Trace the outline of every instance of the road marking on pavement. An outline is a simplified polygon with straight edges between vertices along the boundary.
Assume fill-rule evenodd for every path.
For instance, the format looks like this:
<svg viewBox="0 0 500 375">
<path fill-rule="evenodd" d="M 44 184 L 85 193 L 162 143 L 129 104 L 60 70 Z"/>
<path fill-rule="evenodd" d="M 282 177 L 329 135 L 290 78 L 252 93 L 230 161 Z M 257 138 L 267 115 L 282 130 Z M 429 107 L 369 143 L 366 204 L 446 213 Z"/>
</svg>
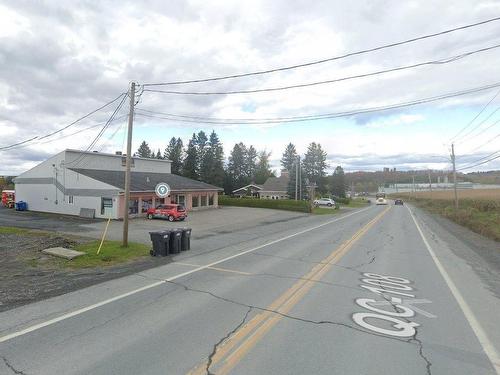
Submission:
<svg viewBox="0 0 500 375">
<path fill-rule="evenodd" d="M 491 362 L 493 367 L 498 375 L 500 375 L 500 358 L 494 346 L 491 342 L 477 319 L 455 284 L 450 277 L 430 245 L 425 236 L 413 213 L 410 208 L 406 206 L 428 251 L 441 274 L 460 307 L 482 347 Z"/>
<path fill-rule="evenodd" d="M 207 269 L 219 271 L 224 272 L 239 274 L 249 276 L 247 275 L 252 275 L 252 273 L 235 270 L 225 268 L 215 267 L 207 267 Z M 173 262 L 173 264 L 175 264 L 193 267 L 201 267 L 201 265 L 197 265 L 189 263 L 179 262 Z"/>
<path fill-rule="evenodd" d="M 362 209 L 315 226 L 269 242 L 222 259 L 193 269 L 145 286 L 88 306 L 40 323 L 30 326 L 26 328 L 0 337 L 0 343 L 4 342 L 65 320 L 122 299 L 149 289 L 162 285 L 166 283 L 217 265 L 227 261 L 258 250 L 263 248 L 286 240 L 297 236 L 317 229 L 365 211 L 372 207 Z"/>
<path fill-rule="evenodd" d="M 263 311 L 235 332 L 218 347 L 215 353 L 212 357 L 211 366 L 223 361 L 222 367 L 217 369 L 216 373 L 220 375 L 229 373 L 244 356 L 264 337 L 267 332 L 283 318 L 283 314 L 287 314 L 310 290 L 352 247 L 369 229 L 375 225 L 390 208 L 389 206 L 368 223 L 359 230 L 349 239 L 332 252 L 329 256 L 315 266 L 297 282 L 282 294 Z M 207 361 L 197 366 L 188 373 L 190 375 L 200 375 L 206 373 Z"/>
</svg>

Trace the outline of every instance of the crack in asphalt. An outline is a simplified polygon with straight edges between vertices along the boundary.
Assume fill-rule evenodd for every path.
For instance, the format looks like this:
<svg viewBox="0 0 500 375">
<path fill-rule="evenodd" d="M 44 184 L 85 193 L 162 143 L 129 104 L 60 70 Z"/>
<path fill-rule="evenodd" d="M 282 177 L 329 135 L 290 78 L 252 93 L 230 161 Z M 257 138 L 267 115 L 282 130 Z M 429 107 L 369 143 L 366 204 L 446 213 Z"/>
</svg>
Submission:
<svg viewBox="0 0 500 375">
<path fill-rule="evenodd" d="M 206 374 L 209 375 L 216 375 L 210 371 L 210 368 L 212 364 L 213 358 L 215 355 L 219 346 L 226 340 L 230 337 L 240 328 L 244 325 L 250 313 L 253 309 L 253 307 L 249 307 L 241 322 L 233 329 L 229 332 L 214 345 L 212 351 L 208 357 L 207 361 L 206 370 Z"/>
<path fill-rule="evenodd" d="M 26 373 L 20 370 L 18 370 L 8 361 L 6 357 L 2 356 L 0 356 L 7 367 L 15 374 L 23 375 L 27 375 Z"/>
</svg>

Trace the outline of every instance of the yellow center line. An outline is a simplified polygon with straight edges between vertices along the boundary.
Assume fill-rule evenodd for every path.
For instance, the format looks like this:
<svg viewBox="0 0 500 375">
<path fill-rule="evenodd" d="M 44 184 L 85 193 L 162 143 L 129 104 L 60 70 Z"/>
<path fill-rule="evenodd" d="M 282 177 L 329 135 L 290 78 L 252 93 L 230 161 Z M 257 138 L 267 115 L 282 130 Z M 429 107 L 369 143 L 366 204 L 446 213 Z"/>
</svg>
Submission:
<svg viewBox="0 0 500 375">
<path fill-rule="evenodd" d="M 264 336 L 267 332 L 283 318 L 282 314 L 288 313 L 331 268 L 334 264 L 338 262 L 367 231 L 380 220 L 390 208 L 389 206 L 357 232 L 348 240 L 342 244 L 327 257 L 313 268 L 305 275 L 268 306 L 265 311 L 257 315 L 238 330 L 218 347 L 216 352 L 212 359 L 211 367 L 223 361 L 223 366 L 217 370 L 217 374 L 227 374 Z M 200 375 L 206 373 L 206 361 L 193 369 L 187 374 L 191 375 Z M 238 346 L 231 354 L 230 351 L 237 346 Z"/>
</svg>

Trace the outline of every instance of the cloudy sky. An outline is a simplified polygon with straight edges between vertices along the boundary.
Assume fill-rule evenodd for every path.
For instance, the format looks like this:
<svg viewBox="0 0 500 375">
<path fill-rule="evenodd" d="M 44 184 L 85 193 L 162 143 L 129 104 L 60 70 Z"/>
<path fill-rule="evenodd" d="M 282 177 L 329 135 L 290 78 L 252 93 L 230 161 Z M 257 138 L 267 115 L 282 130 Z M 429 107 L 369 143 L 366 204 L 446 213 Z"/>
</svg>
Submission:
<svg viewBox="0 0 500 375">
<path fill-rule="evenodd" d="M 131 81 L 143 84 L 205 78 L 263 70 L 329 58 L 489 19 L 500 16 L 500 2 L 475 0 L 431 1 L 335 1 L 329 0 L 213 1 L 8 1 L 0 0 L 0 148 L 57 130 L 126 92 Z M 348 170 L 378 170 L 386 166 L 401 169 L 450 168 L 447 158 L 451 141 L 455 141 L 459 167 L 471 165 L 500 150 L 500 106 L 500 87 L 420 105 L 347 117 L 290 123 L 232 124 L 206 124 L 168 120 L 136 115 L 133 149 L 144 139 L 155 149 L 163 149 L 173 135 L 188 140 L 193 131 L 216 131 L 224 144 L 227 156 L 234 143 L 241 141 L 272 152 L 273 166 L 278 168 L 280 156 L 288 142 L 294 143 L 300 153 L 304 153 L 309 142 L 318 141 L 328 153 L 329 164 L 333 167 L 340 164 Z M 180 95 L 143 91 L 137 108 L 158 112 L 190 116 L 231 119 L 260 119 L 335 113 L 391 105 L 499 83 L 500 48 L 494 48 L 445 64 L 434 64 L 368 77 L 287 90 L 233 95 Z M 286 86 L 335 79 L 448 58 L 500 44 L 500 20 L 487 24 L 400 46 L 307 67 L 268 74 L 214 82 L 154 87 L 155 89 L 194 92 L 248 90 Z M 0 175 L 17 175 L 64 148 L 86 149 L 119 103 L 115 102 L 103 110 L 53 136 L 0 151 Z M 93 149 L 105 152 L 124 151 L 127 102 Z M 500 169 L 499 158 L 470 170 Z"/>
</svg>

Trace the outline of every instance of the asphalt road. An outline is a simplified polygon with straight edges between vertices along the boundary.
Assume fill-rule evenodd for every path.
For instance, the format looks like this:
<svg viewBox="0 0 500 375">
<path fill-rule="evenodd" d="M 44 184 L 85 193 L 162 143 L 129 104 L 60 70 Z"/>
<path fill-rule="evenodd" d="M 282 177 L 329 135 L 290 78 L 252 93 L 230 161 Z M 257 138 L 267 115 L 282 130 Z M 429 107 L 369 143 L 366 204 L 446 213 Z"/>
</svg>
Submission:
<svg viewBox="0 0 500 375">
<path fill-rule="evenodd" d="M 486 257 L 470 262 L 462 254 L 472 254 L 476 251 L 420 212 L 399 206 L 373 206 L 339 216 L 315 216 L 289 222 L 271 224 L 261 237 L 186 258 L 179 257 L 171 264 L 8 311 L 0 314 L 0 374 L 337 374 L 500 374 L 500 331 L 498 327 L 500 283 L 494 273 L 496 265 L 485 266 Z M 231 234 L 220 233 L 220 241 Z M 493 273 L 488 279 L 485 268 Z"/>
</svg>

